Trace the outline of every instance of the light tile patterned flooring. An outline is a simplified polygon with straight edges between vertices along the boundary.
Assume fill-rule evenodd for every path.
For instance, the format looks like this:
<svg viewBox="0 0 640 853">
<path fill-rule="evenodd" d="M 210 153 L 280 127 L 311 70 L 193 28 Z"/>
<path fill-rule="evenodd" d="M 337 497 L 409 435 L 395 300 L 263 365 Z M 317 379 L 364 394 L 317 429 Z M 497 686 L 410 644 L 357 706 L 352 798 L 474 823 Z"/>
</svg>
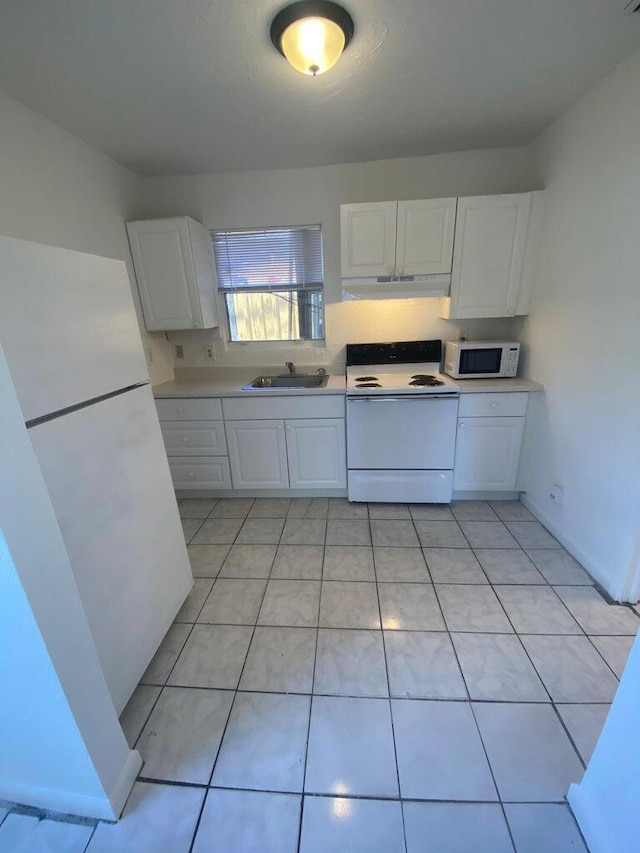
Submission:
<svg viewBox="0 0 640 853">
<path fill-rule="evenodd" d="M 586 850 L 564 799 L 569 783 L 579 780 L 600 731 L 640 620 L 631 608 L 607 605 L 588 576 L 519 502 L 463 502 L 451 506 L 350 504 L 344 499 L 181 500 L 180 509 L 196 581 L 194 587 L 121 718 L 126 735 L 146 761 L 119 824 L 71 825 L 10 811 L 0 826 L 0 850 L 48 849 L 63 853 L 249 853 L 397 853 L 528 853 Z"/>
</svg>

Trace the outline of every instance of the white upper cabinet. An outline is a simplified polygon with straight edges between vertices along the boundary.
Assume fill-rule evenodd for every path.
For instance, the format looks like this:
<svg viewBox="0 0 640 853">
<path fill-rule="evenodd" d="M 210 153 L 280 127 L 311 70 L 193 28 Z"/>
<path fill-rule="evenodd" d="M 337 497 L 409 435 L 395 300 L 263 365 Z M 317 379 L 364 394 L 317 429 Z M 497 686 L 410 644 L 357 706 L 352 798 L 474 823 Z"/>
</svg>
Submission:
<svg viewBox="0 0 640 853">
<path fill-rule="evenodd" d="M 211 259 L 209 234 L 201 224 L 187 216 L 162 219 L 128 222 L 127 227 L 146 327 L 150 331 L 212 328 L 218 325 L 216 306 L 216 281 Z"/>
<path fill-rule="evenodd" d="M 451 272 L 451 265 L 456 204 L 456 198 L 341 205 L 341 265 L 343 278 L 352 278 L 446 274 Z"/>
<path fill-rule="evenodd" d="M 410 201 L 397 202 L 396 274 L 400 276 L 413 275 L 430 275 L 451 273 L 456 211 L 456 198 L 451 198 Z"/>
<path fill-rule="evenodd" d="M 531 197 L 538 194 L 526 193 L 462 198 L 458 199 L 450 297 L 442 301 L 441 315 L 446 318 L 508 317 L 528 312 L 528 293 L 526 300 L 524 291 L 527 277 L 524 273 L 524 261 L 527 248 Z"/>
<path fill-rule="evenodd" d="M 341 265 L 343 277 L 370 277 L 394 275 L 396 258 L 396 224 L 397 202 L 380 202 L 341 205 Z"/>
</svg>

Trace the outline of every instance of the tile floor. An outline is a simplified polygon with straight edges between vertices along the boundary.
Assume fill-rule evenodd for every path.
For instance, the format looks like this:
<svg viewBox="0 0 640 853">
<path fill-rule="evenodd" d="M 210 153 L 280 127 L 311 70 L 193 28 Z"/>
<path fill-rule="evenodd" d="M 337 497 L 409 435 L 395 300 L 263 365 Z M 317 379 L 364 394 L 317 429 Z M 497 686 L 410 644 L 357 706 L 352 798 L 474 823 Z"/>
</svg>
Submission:
<svg viewBox="0 0 640 853">
<path fill-rule="evenodd" d="M 597 739 L 640 620 L 632 608 L 607 605 L 582 568 L 519 502 L 464 502 L 450 506 L 360 505 L 341 499 L 181 500 L 180 507 L 196 584 L 122 716 L 124 732 L 146 762 L 118 825 L 63 824 L 0 806 L 0 850 L 50 850 L 59 853 L 255 853 L 362 853 L 540 853 L 578 853 L 586 849 L 563 798 L 570 783 L 579 779 Z"/>
</svg>

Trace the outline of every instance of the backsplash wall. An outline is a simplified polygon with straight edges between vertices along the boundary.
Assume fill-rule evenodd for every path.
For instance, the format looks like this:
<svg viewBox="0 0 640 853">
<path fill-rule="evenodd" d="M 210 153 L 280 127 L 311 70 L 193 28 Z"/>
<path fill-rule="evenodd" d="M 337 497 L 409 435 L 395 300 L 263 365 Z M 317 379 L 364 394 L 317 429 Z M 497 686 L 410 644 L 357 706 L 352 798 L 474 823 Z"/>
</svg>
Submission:
<svg viewBox="0 0 640 853">
<path fill-rule="evenodd" d="M 180 344 L 184 351 L 184 359 L 174 359 L 175 367 L 221 367 L 254 366 L 284 368 L 285 361 L 293 361 L 298 368 L 304 366 L 315 369 L 322 366 L 331 373 L 342 373 L 344 369 L 346 343 L 377 342 L 438 338 L 444 340 L 455 340 L 462 331 L 468 339 L 491 339 L 518 340 L 516 332 L 520 325 L 519 321 L 511 318 L 452 321 L 439 319 L 439 300 L 434 298 L 327 303 L 325 319 L 328 339 L 324 342 L 307 342 L 252 344 L 231 344 L 223 342 L 219 330 L 176 332 L 167 334 L 171 344 Z M 214 342 L 216 358 L 213 363 L 205 357 L 205 345 Z"/>
<path fill-rule="evenodd" d="M 512 338 L 518 321 L 511 319 L 463 321 L 441 321 L 437 298 L 341 302 L 339 207 L 342 203 L 521 192 L 540 188 L 535 179 L 529 148 L 509 148 L 303 169 L 248 172 L 143 179 L 144 202 L 138 215 L 146 218 L 189 214 L 210 229 L 321 223 L 322 228 L 325 272 L 326 338 L 324 344 L 304 342 L 257 344 L 228 344 L 223 323 L 218 330 L 174 332 L 168 335 L 170 343 L 184 346 L 184 359 L 174 359 L 174 367 L 281 366 L 289 359 L 299 365 L 320 366 L 340 372 L 344 365 L 344 347 L 347 342 L 402 340 L 426 338 L 456 339 L 462 329 L 468 338 Z M 205 359 L 205 343 L 214 343 L 215 362 Z"/>
</svg>

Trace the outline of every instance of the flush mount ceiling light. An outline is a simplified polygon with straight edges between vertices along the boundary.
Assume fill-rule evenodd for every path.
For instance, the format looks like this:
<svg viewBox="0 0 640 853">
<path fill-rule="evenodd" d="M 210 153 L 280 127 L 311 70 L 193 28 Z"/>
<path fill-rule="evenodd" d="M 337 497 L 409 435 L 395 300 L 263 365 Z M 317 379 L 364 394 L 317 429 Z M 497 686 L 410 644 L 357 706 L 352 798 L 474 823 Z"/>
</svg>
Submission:
<svg viewBox="0 0 640 853">
<path fill-rule="evenodd" d="M 305 74 L 315 76 L 328 70 L 336 63 L 353 36 L 354 28 L 353 20 L 347 11 L 336 3 L 319 0 L 301 0 L 284 8 L 275 16 L 270 29 L 271 40 L 276 48 L 290 63 L 294 68 Z"/>
</svg>

